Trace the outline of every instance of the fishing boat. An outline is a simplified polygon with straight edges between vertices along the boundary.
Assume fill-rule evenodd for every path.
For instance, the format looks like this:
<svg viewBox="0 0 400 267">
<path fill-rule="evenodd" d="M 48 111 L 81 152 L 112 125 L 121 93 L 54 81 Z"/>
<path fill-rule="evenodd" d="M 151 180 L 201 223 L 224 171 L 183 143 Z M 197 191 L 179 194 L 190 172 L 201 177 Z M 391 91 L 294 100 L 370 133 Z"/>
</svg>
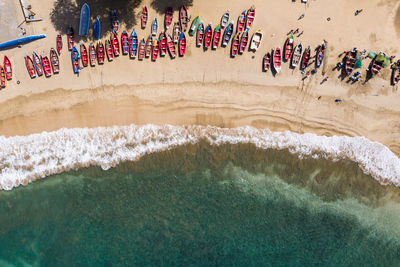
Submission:
<svg viewBox="0 0 400 267">
<path fill-rule="evenodd" d="M 355 67 L 356 60 L 357 54 L 358 53 L 357 49 L 350 51 L 346 53 L 345 60 L 344 60 L 345 62 L 343 70 L 344 75 L 346 76 L 350 76 L 353 71 Z"/>
<path fill-rule="evenodd" d="M 294 42 L 292 37 L 290 37 L 285 41 L 284 48 L 284 58 L 282 58 L 286 61 L 288 61 L 291 57 L 293 53 L 294 47 Z"/>
<path fill-rule="evenodd" d="M 197 47 L 199 47 L 203 44 L 204 36 L 204 27 L 203 22 L 200 22 L 200 24 L 197 29 L 196 44 Z"/>
<path fill-rule="evenodd" d="M 185 32 L 181 32 L 181 35 L 180 36 L 178 45 L 179 49 L 179 54 L 181 57 L 185 55 L 186 49 L 186 37 L 184 33 Z"/>
<path fill-rule="evenodd" d="M 79 35 L 82 36 L 87 36 L 89 28 L 90 16 L 90 11 L 89 7 L 87 3 L 86 3 L 82 5 L 80 17 Z"/>
<path fill-rule="evenodd" d="M 129 51 L 129 41 L 127 32 L 124 30 L 121 35 L 121 41 L 122 53 L 123 55 L 127 55 Z"/>
<path fill-rule="evenodd" d="M 258 30 L 253 34 L 252 39 L 250 45 L 250 50 L 256 51 L 259 47 L 261 43 L 263 35 L 262 31 L 260 30 Z"/>
<path fill-rule="evenodd" d="M 235 57 L 238 53 L 240 44 L 240 33 L 235 33 L 237 34 L 233 37 L 231 45 L 231 57 Z"/>
<path fill-rule="evenodd" d="M 174 43 L 177 44 L 179 40 L 180 34 L 180 29 L 179 22 L 175 22 L 174 24 L 173 31 L 173 37 L 172 35 Z"/>
<path fill-rule="evenodd" d="M 302 71 L 303 70 L 308 67 L 310 58 L 311 56 L 311 49 L 309 45 L 305 50 L 303 54 L 301 66 Z"/>
<path fill-rule="evenodd" d="M 391 83 L 393 85 L 397 85 L 400 80 L 400 70 L 398 66 L 397 66 L 392 70 Z"/>
<path fill-rule="evenodd" d="M 250 28 L 252 25 L 254 21 L 255 17 L 255 8 L 253 5 L 248 11 L 247 9 L 246 18 L 246 22 L 245 26 L 246 28 Z"/>
<path fill-rule="evenodd" d="M 193 36 L 196 32 L 200 23 L 200 15 L 197 15 L 192 22 L 192 23 L 189 30 L 189 36 Z"/>
<path fill-rule="evenodd" d="M 242 35 L 240 41 L 239 50 L 239 54 L 243 54 L 244 53 L 247 46 L 249 37 L 248 30 L 248 28 Z"/>
<path fill-rule="evenodd" d="M 212 37 L 212 28 L 210 23 L 206 28 L 204 35 L 204 49 L 208 49 L 211 45 Z"/>
<path fill-rule="evenodd" d="M 36 70 L 36 72 L 38 76 L 42 76 L 43 74 L 43 69 L 42 64 L 38 55 L 34 52 L 33 51 L 32 59 L 33 57 L 34 66 Z"/>
<path fill-rule="evenodd" d="M 147 58 L 151 56 L 152 50 L 153 40 L 151 35 L 150 34 L 146 42 L 145 49 L 145 57 Z"/>
<path fill-rule="evenodd" d="M 89 62 L 88 53 L 86 47 L 83 42 L 84 41 L 81 41 L 80 46 L 80 54 L 82 62 L 83 67 L 87 67 Z"/>
<path fill-rule="evenodd" d="M 225 47 L 228 45 L 233 34 L 234 26 L 232 21 L 225 29 L 222 40 L 222 46 Z"/>
<path fill-rule="evenodd" d="M 24 44 L 25 43 L 29 42 L 43 38 L 47 37 L 46 36 L 45 34 L 39 34 L 41 35 L 36 35 L 24 37 L 0 43 L 0 50 L 15 46 Z"/>
<path fill-rule="evenodd" d="M 95 21 L 93 25 L 93 34 L 94 40 L 99 40 L 100 36 L 101 28 L 100 19 L 99 21 L 99 16 L 97 16 Z"/>
<path fill-rule="evenodd" d="M 6 75 L 6 79 L 9 80 L 13 79 L 12 78 L 12 67 L 11 62 L 7 56 L 5 54 L 3 62 Z"/>
<path fill-rule="evenodd" d="M 135 59 L 138 52 L 138 38 L 134 28 L 133 28 L 130 36 L 129 43 L 129 50 L 130 58 Z M 143 51 L 144 53 L 144 50 Z"/>
<path fill-rule="evenodd" d="M 62 38 L 61 34 L 58 34 L 56 40 L 56 46 L 58 54 L 60 54 L 63 46 L 62 39 Z"/>
<path fill-rule="evenodd" d="M 96 46 L 97 58 L 99 66 L 100 64 L 104 64 L 105 56 L 105 51 L 103 43 L 99 40 Z"/>
<path fill-rule="evenodd" d="M 147 23 L 148 17 L 148 10 L 146 6 L 145 5 L 142 11 L 141 20 L 141 28 L 144 29 L 145 29 Z"/>
<path fill-rule="evenodd" d="M 45 55 L 44 54 L 40 56 L 44 72 L 44 73 L 46 77 L 50 77 L 52 73 L 51 68 L 51 64 L 49 58 Z"/>
<path fill-rule="evenodd" d="M 30 56 L 26 55 L 25 56 L 25 62 L 29 75 L 31 78 L 32 79 L 36 77 L 36 73 L 34 65 L 32 60 Z"/>
<path fill-rule="evenodd" d="M 158 39 L 155 39 L 153 43 L 152 50 L 152 61 L 156 61 L 157 57 L 158 57 L 159 51 Z"/>
<path fill-rule="evenodd" d="M 117 34 L 118 33 L 114 32 L 111 37 L 111 42 L 114 55 L 115 56 L 119 56 L 120 52 L 120 47 L 118 39 Z"/>
<path fill-rule="evenodd" d="M 293 68 L 297 67 L 300 62 L 303 48 L 301 43 L 299 43 L 294 49 L 293 55 L 291 61 L 291 65 Z"/>
<path fill-rule="evenodd" d="M 1 88 L 5 88 L 6 86 L 6 76 L 4 68 L 0 65 L 0 86 Z"/>
<path fill-rule="evenodd" d="M 74 46 L 74 31 L 72 26 L 69 26 L 67 32 L 67 38 L 68 46 L 68 50 L 71 51 L 73 46 Z"/>
<path fill-rule="evenodd" d="M 156 36 L 157 35 L 158 23 L 157 18 L 155 18 L 152 24 L 151 31 L 152 36 Z"/>
<path fill-rule="evenodd" d="M 71 52 L 71 57 L 72 61 L 73 71 L 75 74 L 79 74 L 80 72 L 80 56 L 78 51 L 76 47 L 74 45 Z"/>
<path fill-rule="evenodd" d="M 143 37 L 139 45 L 138 52 L 138 60 L 143 60 L 145 57 L 145 40 Z"/>
<path fill-rule="evenodd" d="M 90 42 L 89 47 L 89 58 L 90 64 L 92 67 L 96 65 L 96 50 L 92 42 L 91 44 Z"/>
<path fill-rule="evenodd" d="M 179 14 L 179 20 L 181 28 L 181 32 L 185 32 L 187 28 L 188 22 L 188 12 L 186 6 L 182 5 L 184 6 L 181 6 Z"/>
<path fill-rule="evenodd" d="M 273 54 L 273 66 L 277 74 L 278 73 L 279 73 L 281 69 L 282 56 L 281 55 L 281 50 L 280 48 L 276 48 Z"/>
<path fill-rule="evenodd" d="M 170 34 L 168 32 L 167 37 L 167 41 L 168 49 L 171 59 L 174 59 L 176 56 L 176 52 L 175 45 L 172 38 Z"/>
<path fill-rule="evenodd" d="M 318 48 L 317 50 L 315 62 L 317 68 L 321 66 L 323 62 L 323 59 L 325 55 L 325 48 L 326 48 L 324 43 L 322 43 Z"/>
<path fill-rule="evenodd" d="M 218 48 L 220 42 L 221 36 L 221 30 L 220 25 L 217 25 L 215 29 L 214 28 L 214 32 L 212 44 L 212 49 L 214 49 L 214 50 Z"/>
<path fill-rule="evenodd" d="M 243 32 L 245 27 L 246 21 L 246 10 L 244 10 L 238 18 L 237 27 L 237 33 L 239 33 Z"/>
<path fill-rule="evenodd" d="M 114 55 L 111 43 L 111 41 L 107 39 L 105 41 L 105 50 L 107 55 L 108 61 L 113 61 Z"/>
<path fill-rule="evenodd" d="M 263 58 L 263 71 L 266 72 L 270 69 L 271 61 L 271 55 L 268 51 L 268 54 L 267 52 Z"/>
<path fill-rule="evenodd" d="M 223 15 L 221 19 L 221 23 L 220 24 L 222 29 L 226 27 L 225 26 L 228 24 L 230 13 L 229 15 L 229 10 L 227 10 Z"/>
<path fill-rule="evenodd" d="M 164 19 L 164 25 L 165 29 L 168 29 L 172 22 L 173 16 L 173 9 L 171 6 L 167 8 Z"/>
<path fill-rule="evenodd" d="M 117 12 L 116 10 L 111 10 L 110 14 L 111 22 L 112 32 L 118 32 L 119 28 L 119 21 L 118 17 Z"/>
<path fill-rule="evenodd" d="M 379 53 L 379 54 L 375 56 L 371 63 L 371 68 L 370 66 L 369 70 L 372 76 L 374 76 L 378 74 L 382 69 L 386 59 L 386 54 L 382 52 Z"/>
<path fill-rule="evenodd" d="M 51 48 L 50 53 L 50 60 L 52 69 L 54 74 L 55 74 L 59 73 L 60 69 L 59 58 L 57 53 L 55 49 L 53 48 Z"/>
<path fill-rule="evenodd" d="M 167 51 L 167 37 L 165 33 L 166 32 L 161 32 L 159 36 L 159 46 L 160 56 L 164 57 L 166 55 Z"/>
</svg>

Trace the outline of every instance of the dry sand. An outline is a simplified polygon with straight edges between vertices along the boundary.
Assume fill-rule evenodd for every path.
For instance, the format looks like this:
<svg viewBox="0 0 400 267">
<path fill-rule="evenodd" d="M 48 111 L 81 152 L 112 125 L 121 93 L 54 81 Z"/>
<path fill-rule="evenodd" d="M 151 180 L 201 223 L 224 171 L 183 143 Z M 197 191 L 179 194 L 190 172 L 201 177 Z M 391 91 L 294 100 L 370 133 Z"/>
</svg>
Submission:
<svg viewBox="0 0 400 267">
<path fill-rule="evenodd" d="M 309 0 L 307 5 L 289 0 L 256 0 L 249 2 L 234 0 L 195 0 L 189 10 L 192 17 L 200 14 L 204 23 L 212 22 L 215 27 L 226 9 L 230 10 L 232 19 L 236 22 L 238 15 L 253 4 L 256 6 L 256 19 L 251 31 L 261 28 L 264 33 L 264 39 L 258 53 L 248 52 L 234 59 L 229 58 L 229 47 L 205 52 L 194 45 L 194 38 L 189 38 L 189 47 L 185 57 L 172 60 L 168 57 L 160 58 L 156 62 L 131 60 L 126 56 L 121 56 L 103 66 L 85 68 L 79 77 L 72 73 L 70 54 L 66 47 L 66 36 L 63 34 L 64 46 L 61 56 L 61 73 L 47 79 L 43 77 L 30 80 L 24 64 L 24 53 L 47 51 L 55 45 L 56 30 L 51 21 L 51 13 L 54 7 L 53 0 L 29 0 L 34 10 L 43 21 L 24 25 L 30 34 L 46 33 L 48 38 L 6 51 L 0 51 L 0 55 L 6 53 L 14 65 L 14 78 L 0 94 L 0 135 L 11 136 L 50 131 L 65 127 L 87 127 L 151 123 L 181 125 L 196 124 L 229 127 L 247 125 L 274 130 L 288 130 L 301 133 L 308 132 L 325 135 L 365 136 L 371 140 L 381 142 L 400 156 L 400 91 L 389 85 L 390 71 L 387 69 L 364 85 L 360 82 L 352 85 L 338 79 L 340 73 L 331 69 L 339 60 L 338 55 L 355 46 L 362 50 L 384 51 L 391 55 L 396 55 L 399 35 L 395 18 L 400 2 L 392 0 Z M 289 30 L 298 28 L 305 33 L 295 40 L 314 48 L 325 39 L 329 42 L 328 81 L 320 85 L 323 78 L 320 72 L 302 82 L 300 70 L 291 70 L 286 63 L 277 77 L 261 71 L 262 56 L 275 47 L 282 47 Z M 139 39 L 148 36 L 150 23 L 156 14 L 162 26 L 163 14 L 157 14 L 150 6 L 152 1 L 145 0 L 134 11 L 137 23 L 142 6 L 148 5 L 150 16 L 148 26 L 144 32 L 135 24 Z M 363 62 L 363 76 L 370 61 L 366 58 Z M 103 18 L 102 31 L 109 28 L 107 19 Z M 354 16 L 354 11 L 361 8 L 365 10 L 358 16 Z M 134 25 L 122 25 L 129 33 Z M 92 17 L 96 17 L 96 8 L 91 6 Z M 177 6 L 186 1 L 172 1 Z M 343 103 L 335 103 L 335 98 L 341 98 Z M 306 17 L 297 20 L 303 12 Z M 65 18 L 65 26 L 71 20 Z M 175 10 L 174 21 L 178 14 Z"/>
</svg>

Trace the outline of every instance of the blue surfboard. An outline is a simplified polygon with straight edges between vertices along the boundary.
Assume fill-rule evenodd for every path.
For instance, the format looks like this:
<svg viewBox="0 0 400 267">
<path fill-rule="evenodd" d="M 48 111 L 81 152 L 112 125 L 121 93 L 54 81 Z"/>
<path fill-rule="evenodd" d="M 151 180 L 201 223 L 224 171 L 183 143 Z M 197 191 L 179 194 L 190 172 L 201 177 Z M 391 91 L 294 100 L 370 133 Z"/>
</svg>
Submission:
<svg viewBox="0 0 400 267">
<path fill-rule="evenodd" d="M 100 32 L 101 30 L 99 17 L 97 17 L 94 23 L 93 28 L 93 35 L 95 40 L 98 40 L 100 37 Z"/>
<path fill-rule="evenodd" d="M 80 18 L 79 35 L 82 36 L 86 36 L 88 33 L 89 28 L 90 12 L 89 6 L 86 3 L 82 6 Z"/>
</svg>

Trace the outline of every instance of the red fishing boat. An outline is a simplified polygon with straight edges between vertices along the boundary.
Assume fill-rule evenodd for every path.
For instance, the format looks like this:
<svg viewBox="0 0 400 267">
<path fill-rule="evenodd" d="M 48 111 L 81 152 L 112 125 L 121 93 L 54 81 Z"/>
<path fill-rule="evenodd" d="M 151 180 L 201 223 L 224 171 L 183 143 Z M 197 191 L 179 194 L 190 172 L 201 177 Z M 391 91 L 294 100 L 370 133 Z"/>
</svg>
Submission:
<svg viewBox="0 0 400 267">
<path fill-rule="evenodd" d="M 116 32 L 114 32 L 111 37 L 111 42 L 113 50 L 114 56 L 119 56 L 120 52 L 119 43 L 118 38 Z"/>
<path fill-rule="evenodd" d="M 172 7 L 168 7 L 165 14 L 164 23 L 165 29 L 168 29 L 172 22 L 173 16 L 173 9 Z"/>
<path fill-rule="evenodd" d="M 72 50 L 72 48 L 74 45 L 74 31 L 72 26 L 69 26 L 67 32 L 68 49 L 68 50 Z"/>
<path fill-rule="evenodd" d="M 184 6 L 181 6 L 179 14 L 179 19 L 180 23 L 181 31 L 182 32 L 186 31 L 188 23 L 188 12 L 186 6 L 182 5 Z"/>
<path fill-rule="evenodd" d="M 83 67 L 87 67 L 89 62 L 88 53 L 86 47 L 82 41 L 81 40 L 80 49 L 80 54 L 82 62 Z"/>
<path fill-rule="evenodd" d="M 182 32 L 180 36 L 178 45 L 179 49 L 179 54 L 180 56 L 184 56 L 186 51 L 186 38 L 184 32 Z"/>
<path fill-rule="evenodd" d="M 208 49 L 211 45 L 212 37 L 212 28 L 210 23 L 206 28 L 204 36 L 204 49 Z"/>
<path fill-rule="evenodd" d="M 292 38 L 287 38 L 287 39 L 284 46 L 284 58 L 286 61 L 290 59 L 293 53 L 294 46 L 294 42 Z"/>
<path fill-rule="evenodd" d="M 114 55 L 112 48 L 111 41 L 107 39 L 105 42 L 105 47 L 108 60 L 109 61 L 113 61 Z"/>
<path fill-rule="evenodd" d="M 343 71 L 346 76 L 349 76 L 353 71 L 355 67 L 355 64 L 358 51 L 359 50 L 355 49 L 346 53 L 345 61 L 345 65 L 344 66 Z"/>
<path fill-rule="evenodd" d="M 237 28 L 237 33 L 239 33 L 243 32 L 244 28 L 245 28 L 246 18 L 246 11 L 247 10 L 243 11 L 241 15 L 238 17 Z"/>
<path fill-rule="evenodd" d="M 103 43 L 99 40 L 96 47 L 97 56 L 98 64 L 104 64 L 105 56 L 105 52 L 104 48 Z"/>
<path fill-rule="evenodd" d="M 90 64 L 92 67 L 96 65 L 96 50 L 93 44 L 94 43 L 90 43 L 89 48 L 89 56 Z"/>
<path fill-rule="evenodd" d="M 279 73 L 281 69 L 281 60 L 282 62 L 281 50 L 280 48 L 276 48 L 273 54 L 273 66 L 277 74 L 278 73 Z"/>
<path fill-rule="evenodd" d="M 270 69 L 271 61 L 271 55 L 268 51 L 267 55 L 266 53 L 263 59 L 263 71 L 266 72 Z"/>
<path fill-rule="evenodd" d="M 141 28 L 144 29 L 145 29 L 147 23 L 148 17 L 148 11 L 146 6 L 145 5 L 142 11 L 141 20 Z"/>
<path fill-rule="evenodd" d="M 249 40 L 249 36 L 248 31 L 247 29 L 242 35 L 240 40 L 239 53 L 242 54 L 243 54 L 247 46 Z"/>
<path fill-rule="evenodd" d="M 160 56 L 165 56 L 167 52 L 167 38 L 165 32 L 161 32 L 159 36 L 159 44 Z"/>
<path fill-rule="evenodd" d="M 150 34 L 146 42 L 145 49 L 145 57 L 147 58 L 151 56 L 152 50 L 153 40 L 151 35 Z"/>
<path fill-rule="evenodd" d="M 232 40 L 231 47 L 231 57 L 235 57 L 238 53 L 240 44 L 240 33 L 236 33 L 236 34 Z"/>
<path fill-rule="evenodd" d="M 197 29 L 196 44 L 197 47 L 199 47 L 203 44 L 204 34 L 204 26 L 202 22 L 201 22 Z"/>
<path fill-rule="evenodd" d="M 6 76 L 4 68 L 0 65 L 0 86 L 1 88 L 5 88 L 6 86 Z"/>
<path fill-rule="evenodd" d="M 301 66 L 300 66 L 302 70 L 303 70 L 308 67 L 311 54 L 311 50 L 309 45 L 307 49 L 305 49 L 305 50 L 302 57 Z"/>
<path fill-rule="evenodd" d="M 170 34 L 168 32 L 167 37 L 167 41 L 168 49 L 171 59 L 174 59 L 176 56 L 176 51 L 174 42 Z"/>
<path fill-rule="evenodd" d="M 214 30 L 214 34 L 212 44 L 212 49 L 214 49 L 218 48 L 220 42 L 221 36 L 221 32 L 220 25 L 217 25 L 215 29 Z"/>
<path fill-rule="evenodd" d="M 62 38 L 61 34 L 58 34 L 56 40 L 56 45 L 58 54 L 60 54 L 62 49 L 63 44 L 62 43 Z"/>
<path fill-rule="evenodd" d="M 152 50 L 152 61 L 156 61 L 156 58 L 157 60 L 159 50 L 158 39 L 155 39 L 153 43 Z"/>
<path fill-rule="evenodd" d="M 145 39 L 143 38 L 140 43 L 139 45 L 138 52 L 138 60 L 143 60 L 145 56 Z"/>
<path fill-rule="evenodd" d="M 31 78 L 32 79 L 36 77 L 36 73 L 34 65 L 32 60 L 30 56 L 26 55 L 25 58 L 25 63 L 29 74 Z"/>
<path fill-rule="evenodd" d="M 55 74 L 59 73 L 60 69 L 59 58 L 57 53 L 55 49 L 53 48 L 51 48 L 50 53 L 50 58 L 51 64 L 53 71 L 54 75 Z"/>
<path fill-rule="evenodd" d="M 127 55 L 129 51 L 129 41 L 127 32 L 124 30 L 121 35 L 121 39 L 122 53 L 123 55 Z"/>
<path fill-rule="evenodd" d="M 43 55 L 40 56 L 43 68 L 44 73 L 46 77 L 50 77 L 52 72 L 51 71 L 51 65 L 49 60 L 47 56 Z"/>
<path fill-rule="evenodd" d="M 250 28 L 252 25 L 255 18 L 255 7 L 253 6 L 247 11 L 246 16 L 246 28 Z"/>
<path fill-rule="evenodd" d="M 10 61 L 8 57 L 6 56 L 4 56 L 4 67 L 6 74 L 6 79 L 8 80 L 12 79 L 12 66 Z"/>
</svg>

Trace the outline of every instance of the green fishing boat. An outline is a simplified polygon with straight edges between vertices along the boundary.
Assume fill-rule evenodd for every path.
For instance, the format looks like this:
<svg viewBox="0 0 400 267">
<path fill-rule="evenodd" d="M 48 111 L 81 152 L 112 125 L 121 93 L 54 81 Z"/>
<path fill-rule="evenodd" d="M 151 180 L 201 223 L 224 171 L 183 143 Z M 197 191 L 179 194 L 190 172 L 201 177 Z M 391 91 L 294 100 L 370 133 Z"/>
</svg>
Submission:
<svg viewBox="0 0 400 267">
<path fill-rule="evenodd" d="M 198 27 L 200 22 L 200 15 L 197 15 L 192 22 L 189 32 L 189 35 L 192 36 L 196 33 Z"/>
</svg>

